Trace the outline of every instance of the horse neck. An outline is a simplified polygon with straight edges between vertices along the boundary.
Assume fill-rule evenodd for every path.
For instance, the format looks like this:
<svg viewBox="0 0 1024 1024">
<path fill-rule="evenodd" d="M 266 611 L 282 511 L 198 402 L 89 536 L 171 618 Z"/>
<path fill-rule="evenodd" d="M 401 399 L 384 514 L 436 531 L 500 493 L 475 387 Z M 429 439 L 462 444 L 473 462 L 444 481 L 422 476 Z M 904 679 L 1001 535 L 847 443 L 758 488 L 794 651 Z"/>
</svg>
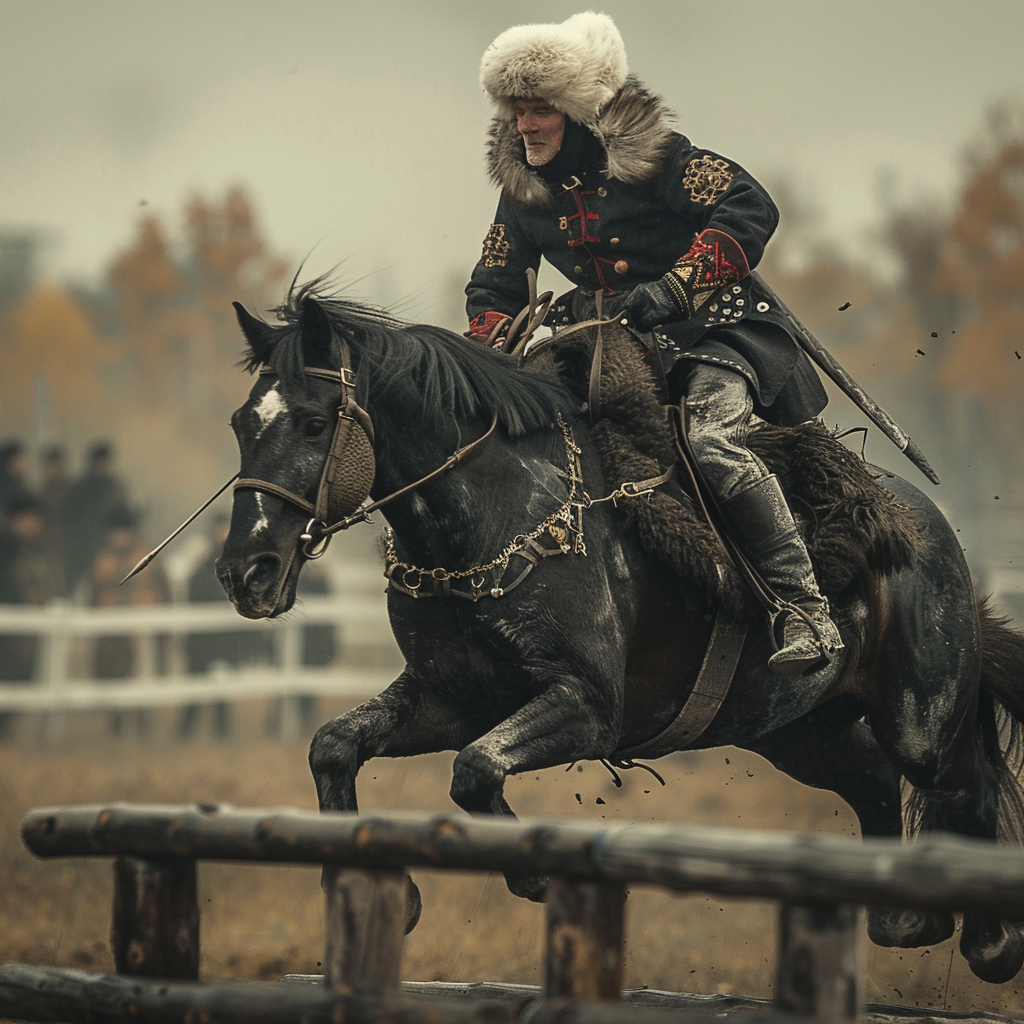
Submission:
<svg viewBox="0 0 1024 1024">
<path fill-rule="evenodd" d="M 560 455 L 554 430 L 513 441 L 498 427 L 479 447 L 450 469 L 387 506 L 385 512 L 402 556 L 428 568 L 443 564 L 458 567 L 492 555 L 518 533 L 530 527 L 531 506 L 548 506 L 537 521 L 557 508 L 557 488 L 564 455 Z M 403 402 L 401 408 L 375 408 L 371 410 L 376 436 L 377 472 L 372 494 L 375 501 L 424 477 L 438 468 L 458 449 L 483 436 L 491 425 L 482 419 L 432 420 L 421 409 Z"/>
</svg>

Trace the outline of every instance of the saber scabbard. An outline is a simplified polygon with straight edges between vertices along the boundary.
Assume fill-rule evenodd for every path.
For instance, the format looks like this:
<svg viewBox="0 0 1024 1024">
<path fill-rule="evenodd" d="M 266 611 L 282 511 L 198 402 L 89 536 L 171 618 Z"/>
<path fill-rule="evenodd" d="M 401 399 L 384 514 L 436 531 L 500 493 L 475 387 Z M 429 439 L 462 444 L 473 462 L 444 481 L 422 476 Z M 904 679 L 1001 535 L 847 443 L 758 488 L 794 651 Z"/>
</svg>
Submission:
<svg viewBox="0 0 1024 1024">
<path fill-rule="evenodd" d="M 803 350 L 827 376 L 879 429 L 933 484 L 939 484 L 940 480 L 919 447 L 906 432 L 885 410 L 880 407 L 822 344 L 800 321 L 758 273 L 752 271 L 751 276 L 767 294 L 769 299 L 790 323 L 798 343 Z"/>
</svg>

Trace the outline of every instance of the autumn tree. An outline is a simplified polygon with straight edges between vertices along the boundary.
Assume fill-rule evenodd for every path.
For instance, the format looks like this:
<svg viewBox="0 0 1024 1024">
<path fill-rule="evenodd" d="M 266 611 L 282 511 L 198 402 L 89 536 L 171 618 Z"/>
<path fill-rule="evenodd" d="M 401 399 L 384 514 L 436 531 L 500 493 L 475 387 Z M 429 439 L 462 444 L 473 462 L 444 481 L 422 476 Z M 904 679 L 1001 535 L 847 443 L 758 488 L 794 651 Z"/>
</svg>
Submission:
<svg viewBox="0 0 1024 1024">
<path fill-rule="evenodd" d="M 272 255 L 260 231 L 252 204 L 241 188 L 230 188 L 219 202 L 196 195 L 185 205 L 181 243 L 174 246 L 160 220 L 151 214 L 140 218 L 135 238 L 112 263 L 107 277 L 115 298 L 113 330 L 127 343 L 126 357 L 135 369 L 137 386 L 149 390 L 171 386 L 176 400 L 200 405 L 223 398 L 225 379 L 235 380 L 234 368 L 242 342 L 230 303 L 236 300 L 260 307 L 276 300 L 287 269 L 284 261 Z"/>
<path fill-rule="evenodd" d="M 50 283 L 38 287 L 15 306 L 0 328 L 5 358 L 0 387 L 5 432 L 24 434 L 26 425 L 34 423 L 35 404 L 40 387 L 44 388 L 58 424 L 66 429 L 76 427 L 100 401 L 99 379 L 102 368 L 110 364 L 116 356 L 116 348 L 98 332 L 86 307 L 64 287 Z"/>
<path fill-rule="evenodd" d="M 190 482 L 187 495 L 174 486 L 170 498 L 185 504 L 228 473 L 237 455 L 226 421 L 249 387 L 237 366 L 244 343 L 230 304 L 236 299 L 259 311 L 280 301 L 286 277 L 286 262 L 273 254 L 263 236 L 252 204 L 243 190 L 235 186 L 214 200 L 196 194 L 185 205 L 180 231 L 171 233 L 156 214 L 142 215 L 130 244 L 111 262 L 107 279 L 111 299 L 104 317 L 104 328 L 118 343 L 122 360 L 109 383 L 118 400 L 109 408 L 120 447 L 154 488 L 166 488 L 169 480 Z"/>
<path fill-rule="evenodd" d="M 954 298 L 963 314 L 964 324 L 943 363 L 944 380 L 949 388 L 964 391 L 998 405 L 1011 404 L 1017 408 L 1024 393 L 1024 377 L 1020 363 L 1024 348 L 1024 109 L 1014 112 L 1002 107 L 990 115 L 986 136 L 970 153 L 969 172 L 950 226 L 950 242 L 938 277 L 944 289 Z"/>
<path fill-rule="evenodd" d="M 186 328 L 185 280 L 172 257 L 169 239 L 159 218 L 151 214 L 140 218 L 135 237 L 126 249 L 113 260 L 107 275 L 108 284 L 115 300 L 107 327 L 123 341 L 123 356 L 131 370 L 137 386 L 152 391 L 180 373 L 181 354 Z"/>
</svg>

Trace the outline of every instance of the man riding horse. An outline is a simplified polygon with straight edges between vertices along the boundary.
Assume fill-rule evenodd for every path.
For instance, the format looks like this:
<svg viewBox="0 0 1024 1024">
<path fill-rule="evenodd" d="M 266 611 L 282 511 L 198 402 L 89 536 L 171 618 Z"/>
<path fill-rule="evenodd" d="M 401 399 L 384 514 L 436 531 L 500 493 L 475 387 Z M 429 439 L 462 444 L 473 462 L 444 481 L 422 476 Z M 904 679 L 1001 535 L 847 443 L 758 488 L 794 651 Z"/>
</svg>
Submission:
<svg viewBox="0 0 1024 1024">
<path fill-rule="evenodd" d="M 650 346 L 649 358 L 663 362 L 670 400 L 681 404 L 689 447 L 735 541 L 766 583 L 789 606 L 780 617 L 779 648 L 768 661 L 773 673 L 800 673 L 829 659 L 843 644 L 778 481 L 745 445 L 753 415 L 778 425 L 795 425 L 818 415 L 828 399 L 810 362 L 794 340 L 791 323 L 751 274 L 777 224 L 779 211 L 763 187 L 736 163 L 695 145 L 671 128 L 672 113 L 629 72 L 622 38 L 609 16 L 587 12 L 559 24 L 523 25 L 504 31 L 483 54 L 480 82 L 497 109 L 490 128 L 487 154 L 490 177 L 502 189 L 497 212 L 466 290 L 470 337 L 485 342 L 528 302 L 527 268 L 537 269 L 542 256 L 577 286 L 554 305 L 549 320 L 553 329 L 614 313 Z"/>
</svg>

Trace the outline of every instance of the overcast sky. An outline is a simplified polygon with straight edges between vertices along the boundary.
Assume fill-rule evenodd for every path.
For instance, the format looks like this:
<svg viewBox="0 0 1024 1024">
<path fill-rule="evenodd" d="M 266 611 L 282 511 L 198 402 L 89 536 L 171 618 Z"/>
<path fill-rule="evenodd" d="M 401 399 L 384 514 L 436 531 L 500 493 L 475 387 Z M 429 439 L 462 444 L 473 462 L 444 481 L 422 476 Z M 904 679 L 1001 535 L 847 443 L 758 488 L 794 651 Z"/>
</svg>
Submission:
<svg viewBox="0 0 1024 1024">
<path fill-rule="evenodd" d="M 561 20 L 586 6 L 563 2 L 345 2 L 92 0 L 88 3 L 0 0 L 0 227 L 36 225 L 50 229 L 56 242 L 46 263 L 49 273 L 94 282 L 131 233 L 142 206 L 175 222 L 192 189 L 218 195 L 232 182 L 248 186 L 273 246 L 296 262 L 312 248 L 311 273 L 347 259 L 351 275 L 371 273 L 363 295 L 386 302 L 413 295 L 412 308 L 427 319 L 438 294 L 459 288 L 477 257 L 497 197 L 485 179 L 481 150 L 489 111 L 476 79 L 480 54 L 495 35 L 512 23 Z M 1024 101 L 1024 1 L 864 0 L 767 0 L 726 4 L 610 0 L 596 7 L 617 19 L 633 70 L 678 110 L 680 128 L 701 146 L 720 151 L 768 182 L 788 178 L 825 213 L 828 227 L 857 246 L 877 221 L 879 180 L 888 179 L 904 197 L 924 188 L 942 200 L 954 190 L 963 150 L 979 132 L 984 109 L 998 100 Z"/>
</svg>

